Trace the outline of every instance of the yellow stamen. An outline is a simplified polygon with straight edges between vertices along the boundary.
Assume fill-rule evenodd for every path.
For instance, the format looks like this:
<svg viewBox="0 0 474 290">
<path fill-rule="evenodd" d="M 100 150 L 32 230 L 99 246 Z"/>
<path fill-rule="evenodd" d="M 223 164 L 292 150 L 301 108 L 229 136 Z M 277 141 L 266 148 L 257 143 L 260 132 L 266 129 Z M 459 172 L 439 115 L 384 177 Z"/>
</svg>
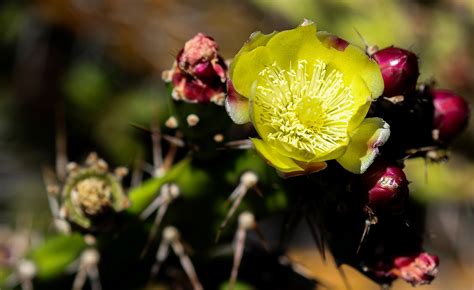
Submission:
<svg viewBox="0 0 474 290">
<path fill-rule="evenodd" d="M 255 117 L 269 129 L 269 133 L 262 138 L 269 142 L 278 142 L 290 151 L 297 149 L 315 157 L 330 152 L 348 140 L 347 130 L 350 119 L 354 113 L 354 102 L 350 87 L 344 86 L 342 73 L 334 69 L 328 71 L 326 64 L 320 60 L 316 60 L 311 68 L 306 60 L 299 60 L 296 70 L 291 67 L 288 71 L 280 68 L 276 63 L 262 70 L 259 75 L 261 79 L 257 88 L 254 100 L 256 105 L 262 108 L 261 113 Z"/>
</svg>

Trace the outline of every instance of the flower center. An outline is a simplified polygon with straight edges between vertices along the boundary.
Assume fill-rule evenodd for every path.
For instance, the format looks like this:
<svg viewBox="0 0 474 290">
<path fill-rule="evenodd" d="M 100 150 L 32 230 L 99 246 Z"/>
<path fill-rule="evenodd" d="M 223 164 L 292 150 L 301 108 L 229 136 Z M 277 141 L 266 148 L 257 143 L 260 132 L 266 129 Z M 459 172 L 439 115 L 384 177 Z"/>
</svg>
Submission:
<svg viewBox="0 0 474 290">
<path fill-rule="evenodd" d="M 307 128 L 312 128 L 310 129 L 316 130 L 320 128 L 322 124 L 322 118 L 315 118 L 315 116 L 320 116 L 324 113 L 322 105 L 320 100 L 316 98 L 305 98 L 300 101 L 296 107 L 296 114 L 299 121 L 302 124 Z"/>
<path fill-rule="evenodd" d="M 104 181 L 98 178 L 94 177 L 90 177 L 79 182 L 76 187 L 77 195 L 77 199 L 81 207 L 86 214 L 92 215 L 96 215 L 103 211 L 107 207 L 111 206 L 111 189 L 109 185 Z"/>
<path fill-rule="evenodd" d="M 255 119 L 266 127 L 263 138 L 276 146 L 280 145 L 288 151 L 298 150 L 302 154 L 301 159 L 313 158 L 331 152 L 348 141 L 347 129 L 349 122 L 355 111 L 353 98 L 350 88 L 344 85 L 342 73 L 334 69 L 328 72 L 327 65 L 322 61 L 317 59 L 311 67 L 306 60 L 300 60 L 295 70 L 291 65 L 289 70 L 282 69 L 275 63 L 259 72 L 260 80 L 254 100 L 256 109 Z"/>
</svg>

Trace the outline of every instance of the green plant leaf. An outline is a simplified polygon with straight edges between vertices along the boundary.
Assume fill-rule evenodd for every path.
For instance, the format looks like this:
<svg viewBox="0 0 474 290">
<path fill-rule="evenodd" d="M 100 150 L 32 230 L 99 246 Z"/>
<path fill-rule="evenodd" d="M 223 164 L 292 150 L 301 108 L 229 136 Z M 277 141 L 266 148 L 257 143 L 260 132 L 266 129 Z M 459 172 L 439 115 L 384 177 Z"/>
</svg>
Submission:
<svg viewBox="0 0 474 290">
<path fill-rule="evenodd" d="M 30 254 L 31 258 L 36 264 L 38 268 L 38 277 L 41 279 L 49 279 L 65 272 L 65 270 L 74 260 L 78 258 L 83 249 L 87 246 L 83 238 L 80 234 L 74 234 L 69 236 L 61 235 L 55 236 L 45 241 L 43 245 L 33 250 Z"/>
</svg>

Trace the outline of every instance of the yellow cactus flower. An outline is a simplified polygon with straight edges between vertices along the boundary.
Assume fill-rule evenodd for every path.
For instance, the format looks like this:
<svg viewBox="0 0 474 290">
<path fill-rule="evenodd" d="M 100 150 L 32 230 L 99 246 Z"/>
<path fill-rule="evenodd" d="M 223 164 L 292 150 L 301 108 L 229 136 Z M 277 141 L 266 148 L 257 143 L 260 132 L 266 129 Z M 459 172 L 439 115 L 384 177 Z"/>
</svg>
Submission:
<svg viewBox="0 0 474 290">
<path fill-rule="evenodd" d="M 261 139 L 256 138 L 252 139 L 255 148 L 269 163 L 286 176 L 306 174 L 324 169 L 327 165 L 325 161 L 336 159 L 345 169 L 355 173 L 362 173 L 370 166 L 378 152 L 378 147 L 384 144 L 388 138 L 390 132 L 388 124 L 379 118 L 365 118 L 372 101 L 383 93 L 383 81 L 379 67 L 360 49 L 352 45 L 332 45 L 328 33 L 317 33 L 315 23 L 305 21 L 302 25 L 294 29 L 265 35 L 258 32 L 253 34 L 249 40 L 237 54 L 230 66 L 230 78 L 226 108 L 233 121 L 239 124 L 252 122 Z"/>
</svg>

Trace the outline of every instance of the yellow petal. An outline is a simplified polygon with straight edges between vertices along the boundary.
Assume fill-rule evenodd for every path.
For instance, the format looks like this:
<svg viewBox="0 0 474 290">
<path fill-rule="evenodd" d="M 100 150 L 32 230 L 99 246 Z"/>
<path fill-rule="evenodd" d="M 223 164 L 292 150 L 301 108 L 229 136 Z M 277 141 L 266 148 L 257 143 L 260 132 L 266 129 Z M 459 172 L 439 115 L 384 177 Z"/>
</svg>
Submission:
<svg viewBox="0 0 474 290">
<path fill-rule="evenodd" d="M 279 172 L 279 175 L 285 178 L 297 176 L 307 175 L 313 173 L 323 170 L 327 167 L 327 163 L 325 162 L 307 162 L 309 163 L 301 162 L 297 162 L 304 170 L 305 171 L 283 172 Z"/>
<path fill-rule="evenodd" d="M 378 98 L 383 93 L 384 85 L 380 69 L 377 63 L 369 58 L 367 56 L 364 51 L 350 44 L 343 52 L 334 50 L 334 54 L 336 55 L 329 65 L 334 68 L 340 71 L 344 74 L 344 81 L 346 85 L 350 85 L 354 103 L 354 108 L 357 109 L 349 125 L 349 132 L 360 124 L 365 117 L 372 101 Z"/>
<path fill-rule="evenodd" d="M 259 46 L 253 50 L 246 52 L 239 53 L 239 56 L 234 59 L 231 66 L 232 70 L 231 80 L 232 80 L 235 90 L 241 95 L 248 98 L 254 94 L 256 84 L 259 72 L 272 63 L 273 59 L 268 49 L 264 46 Z"/>
<path fill-rule="evenodd" d="M 229 67 L 229 73 L 230 79 L 238 81 L 234 85 L 236 89 L 243 97 L 248 98 L 251 94 L 253 84 L 260 70 L 271 62 L 270 55 L 268 54 L 266 49 L 263 49 L 270 39 L 275 35 L 276 31 L 269 34 L 264 34 L 259 31 L 253 33 L 234 58 Z M 252 53 L 250 53 L 258 48 L 262 48 Z M 251 65 L 257 65 L 256 69 Z"/>
<path fill-rule="evenodd" d="M 383 93 L 384 85 L 380 69 L 376 62 L 368 57 L 364 51 L 353 45 L 349 45 L 343 52 L 335 50 L 333 51 L 336 55 L 332 62 L 337 69 L 343 72 L 345 76 L 352 77 L 356 76 L 362 79 L 370 93 L 369 97 L 373 100 L 379 97 Z M 347 83 L 352 82 L 348 78 Z"/>
<path fill-rule="evenodd" d="M 287 70 L 292 66 L 297 65 L 298 61 L 303 59 L 310 60 L 318 59 L 327 62 L 333 59 L 333 49 L 326 48 L 317 37 L 317 31 L 315 23 L 310 23 L 303 26 L 299 26 L 293 29 L 279 32 L 272 37 L 268 42 L 266 46 L 273 56 L 277 64 L 282 68 Z"/>
<path fill-rule="evenodd" d="M 252 33 L 247 41 L 240 50 L 236 56 L 237 57 L 239 57 L 239 54 L 246 52 L 248 52 L 260 46 L 265 46 L 268 42 L 277 32 L 275 31 L 269 34 L 264 34 L 259 31 L 255 31 L 257 32 Z M 230 69 L 230 73 L 232 73 L 232 66 Z"/>
<path fill-rule="evenodd" d="M 257 152 L 273 167 L 277 169 L 282 177 L 290 177 L 294 176 L 305 175 L 319 171 L 325 169 L 328 165 L 324 162 L 299 162 L 280 154 L 272 147 L 260 139 L 255 138 L 251 138 Z"/>
<path fill-rule="evenodd" d="M 255 138 L 251 138 L 257 152 L 272 166 L 278 170 L 282 172 L 304 171 L 304 169 L 297 164 L 294 160 L 279 153 L 272 147 L 260 139 Z"/>
<path fill-rule="evenodd" d="M 378 147 L 382 146 L 388 140 L 390 133 L 389 125 L 380 118 L 366 118 L 355 131 L 352 137 L 348 147 L 344 155 L 336 159 L 345 169 L 353 173 L 359 174 L 365 172 L 372 163 L 377 155 L 379 151 Z"/>
<path fill-rule="evenodd" d="M 231 81 L 229 79 L 227 82 L 227 96 L 225 102 L 225 107 L 228 114 L 234 123 L 239 124 L 244 124 L 250 122 L 249 104 L 249 100 L 236 92 Z"/>
<path fill-rule="evenodd" d="M 372 102 L 370 100 L 366 100 L 365 104 L 359 106 L 352 117 L 349 123 L 348 129 L 349 135 L 360 125 L 365 118 L 370 108 Z"/>
</svg>

